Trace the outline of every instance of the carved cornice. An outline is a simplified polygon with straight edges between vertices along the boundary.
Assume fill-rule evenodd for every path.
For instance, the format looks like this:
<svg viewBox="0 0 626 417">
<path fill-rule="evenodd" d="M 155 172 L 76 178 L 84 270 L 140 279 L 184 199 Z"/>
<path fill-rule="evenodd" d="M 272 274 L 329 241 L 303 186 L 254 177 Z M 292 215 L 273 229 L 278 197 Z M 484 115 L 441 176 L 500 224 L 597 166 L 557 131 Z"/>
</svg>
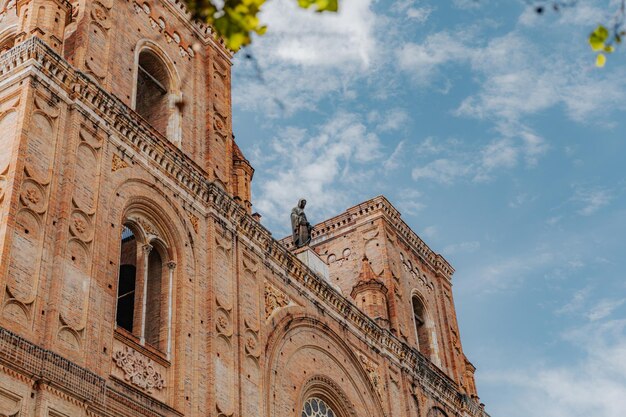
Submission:
<svg viewBox="0 0 626 417">
<path fill-rule="evenodd" d="M 104 122 L 104 128 L 114 135 L 136 154 L 141 156 L 175 183 L 178 193 L 185 191 L 198 203 L 198 207 L 208 212 L 214 212 L 224 227 L 234 229 L 264 253 L 265 257 L 288 275 L 288 281 L 306 289 L 325 305 L 339 319 L 348 324 L 363 337 L 404 367 L 429 394 L 467 412 L 473 417 L 489 417 L 475 401 L 459 392 L 457 384 L 415 349 L 402 342 L 389 331 L 381 327 L 303 263 L 277 240 L 225 191 L 207 180 L 203 170 L 117 98 L 107 93 L 82 73 L 74 69 L 42 41 L 36 38 L 30 38 L 0 56 L 0 83 L 9 73 L 22 71 L 34 67 L 67 93 L 68 97 L 87 108 Z M 356 206 L 341 216 L 349 216 L 351 212 L 363 215 L 371 210 L 377 209 L 390 219 L 405 239 L 418 249 L 429 262 L 443 270 L 453 271 L 441 256 L 434 254 L 420 238 L 399 218 L 399 214 L 384 197 L 378 197 L 363 205 Z M 344 224 L 351 220 L 347 218 L 337 221 Z"/>
</svg>

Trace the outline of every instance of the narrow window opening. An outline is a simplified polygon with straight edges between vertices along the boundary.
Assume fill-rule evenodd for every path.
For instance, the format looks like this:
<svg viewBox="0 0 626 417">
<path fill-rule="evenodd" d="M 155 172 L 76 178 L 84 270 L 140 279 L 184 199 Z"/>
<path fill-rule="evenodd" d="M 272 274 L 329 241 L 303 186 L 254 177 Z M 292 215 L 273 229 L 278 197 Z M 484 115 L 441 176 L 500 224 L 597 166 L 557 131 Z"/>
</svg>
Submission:
<svg viewBox="0 0 626 417">
<path fill-rule="evenodd" d="M 135 236 L 129 227 L 124 227 L 122 231 L 118 288 L 117 302 L 116 321 L 117 326 L 122 328 L 129 332 L 133 333 L 135 307 L 136 271 L 137 249 L 137 245 Z"/>
<path fill-rule="evenodd" d="M 415 322 L 418 345 L 419 351 L 425 355 L 429 357 L 431 353 L 429 332 L 428 328 L 426 324 L 425 313 L 425 309 L 423 304 L 417 296 L 414 296 L 412 300 L 413 308 L 413 313 Z"/>
</svg>

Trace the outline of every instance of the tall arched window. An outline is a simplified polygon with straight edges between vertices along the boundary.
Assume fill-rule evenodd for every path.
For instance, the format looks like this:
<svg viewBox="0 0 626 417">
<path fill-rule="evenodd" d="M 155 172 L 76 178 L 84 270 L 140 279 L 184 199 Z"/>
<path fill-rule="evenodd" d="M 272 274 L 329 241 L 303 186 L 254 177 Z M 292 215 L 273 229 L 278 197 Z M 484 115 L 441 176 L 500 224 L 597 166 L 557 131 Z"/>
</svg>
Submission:
<svg viewBox="0 0 626 417">
<path fill-rule="evenodd" d="M 136 112 L 140 115 L 156 130 L 176 144 L 180 144 L 180 109 L 177 105 L 180 100 L 180 94 L 178 90 L 178 81 L 173 73 L 172 67 L 168 65 L 162 56 L 153 49 L 140 47 L 137 63 L 137 73 L 134 106 Z"/>
<path fill-rule="evenodd" d="M 412 303 L 414 320 L 419 351 L 426 356 L 430 357 L 432 353 L 430 331 L 427 321 L 426 312 L 424 305 L 418 296 L 414 295 L 412 298 Z"/>
<path fill-rule="evenodd" d="M 122 231 L 120 265 L 117 301 L 116 322 L 117 326 L 122 328 L 133 334 L 133 329 L 135 310 L 136 280 L 137 242 L 134 234 L 130 228 L 124 226 Z"/>
<path fill-rule="evenodd" d="M 176 265 L 170 257 L 167 243 L 163 239 L 161 233 L 145 219 L 135 218 L 124 223 L 121 235 L 119 272 L 118 281 L 116 315 L 116 327 L 136 339 L 139 343 L 148 345 L 164 353 L 169 357 L 171 350 L 172 285 L 174 269 Z"/>
</svg>

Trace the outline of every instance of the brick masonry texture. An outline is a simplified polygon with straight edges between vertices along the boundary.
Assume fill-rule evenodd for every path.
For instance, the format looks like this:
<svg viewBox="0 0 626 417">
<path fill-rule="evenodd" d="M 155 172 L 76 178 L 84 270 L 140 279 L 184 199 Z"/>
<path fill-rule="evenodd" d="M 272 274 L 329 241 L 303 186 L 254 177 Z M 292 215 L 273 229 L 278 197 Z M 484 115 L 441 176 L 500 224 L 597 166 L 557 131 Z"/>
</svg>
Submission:
<svg viewBox="0 0 626 417">
<path fill-rule="evenodd" d="M 488 417 L 478 399 L 471 364 L 463 354 L 452 294 L 452 267 L 411 231 L 389 201 L 378 196 L 314 227 L 311 247 L 330 268 L 329 282 L 317 275 L 290 252 L 290 238 L 279 242 L 251 215 L 250 186 L 254 171 L 232 138 L 230 71 L 232 55 L 203 24 L 192 22 L 181 1 L 130 1 L 0 0 L 0 416 L 256 416 L 279 417 L 309 415 L 302 407 L 311 398 L 322 400 L 338 417 L 418 417 L 455 416 Z M 127 314 L 124 326 L 119 325 L 118 314 Z"/>
</svg>

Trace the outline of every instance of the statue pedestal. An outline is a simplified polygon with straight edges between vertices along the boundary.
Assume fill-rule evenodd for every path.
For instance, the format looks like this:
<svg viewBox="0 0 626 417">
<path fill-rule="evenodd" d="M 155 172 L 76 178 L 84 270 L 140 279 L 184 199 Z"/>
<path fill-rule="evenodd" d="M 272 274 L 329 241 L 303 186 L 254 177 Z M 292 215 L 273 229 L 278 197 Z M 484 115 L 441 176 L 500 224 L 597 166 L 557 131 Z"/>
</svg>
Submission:
<svg viewBox="0 0 626 417">
<path fill-rule="evenodd" d="M 328 265 L 321 259 L 319 255 L 308 246 L 305 246 L 297 249 L 293 252 L 297 257 L 299 259 L 311 269 L 319 275 L 328 282 L 330 282 L 330 278 Z"/>
</svg>

